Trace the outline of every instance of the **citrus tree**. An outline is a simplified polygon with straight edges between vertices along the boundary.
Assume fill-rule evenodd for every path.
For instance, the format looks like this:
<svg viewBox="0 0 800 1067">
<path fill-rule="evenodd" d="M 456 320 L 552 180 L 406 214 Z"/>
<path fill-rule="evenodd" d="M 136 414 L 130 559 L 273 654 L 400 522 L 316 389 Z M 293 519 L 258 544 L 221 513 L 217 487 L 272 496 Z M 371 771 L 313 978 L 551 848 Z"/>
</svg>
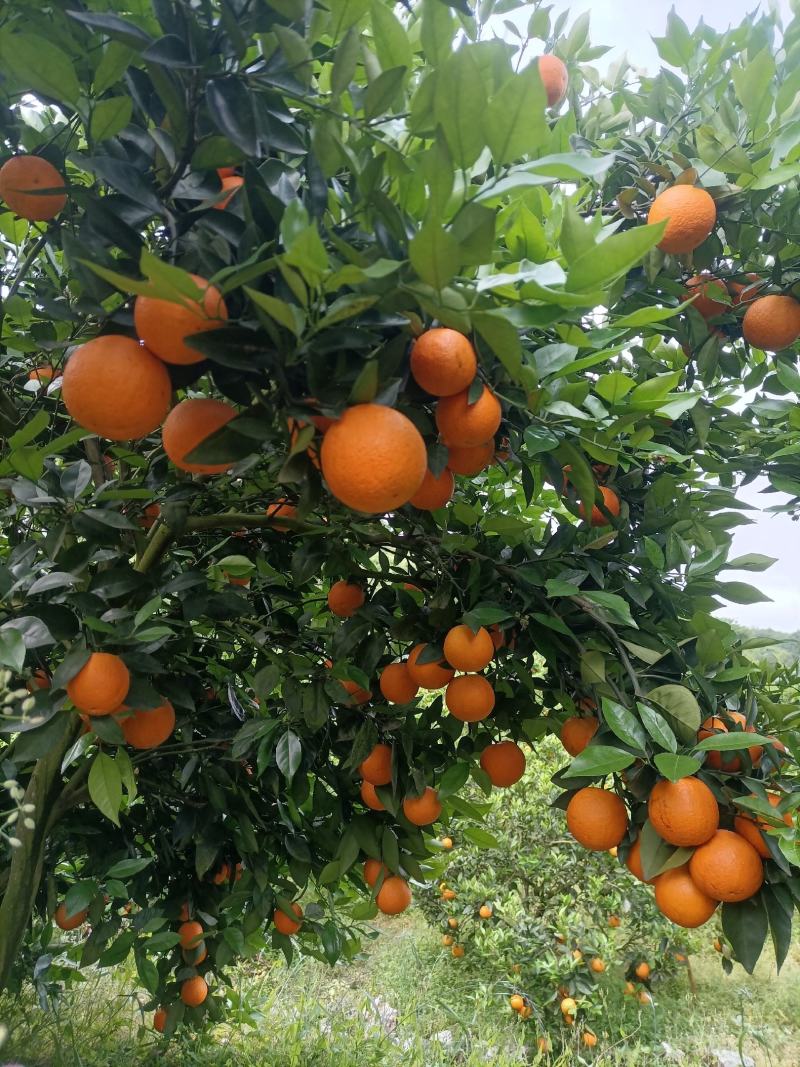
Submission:
<svg viewBox="0 0 800 1067">
<path fill-rule="evenodd" d="M 573 760 L 556 777 L 570 830 L 589 849 L 612 848 L 649 882 L 665 915 L 689 927 L 710 917 L 719 901 L 734 954 L 751 969 L 769 930 L 783 958 L 798 892 L 792 705 L 759 693 L 752 664 L 717 608 L 764 598 L 752 585 L 719 575 L 768 567 L 768 555 L 730 559 L 731 531 L 748 517 L 735 489 L 757 475 L 798 503 L 797 218 L 798 26 L 767 16 L 721 35 L 702 25 L 693 35 L 674 14 L 658 46 L 666 67 L 650 77 L 617 62 L 601 74 L 586 17 L 555 20 L 540 4 L 424 2 L 396 9 L 380 0 L 229 0 L 31 5 L 11 0 L 0 15 L 2 167 L 2 595 L 4 866 L 0 876 L 0 985 L 60 980 L 84 965 L 112 966 L 132 954 L 160 1030 L 220 1016 L 228 964 L 271 943 L 334 961 L 358 952 L 362 922 L 409 906 L 409 880 L 425 883 L 439 816 L 481 820 L 481 808 L 457 795 L 470 776 L 485 788 L 510 786 L 524 771 L 523 743 L 560 730 Z"/>
</svg>

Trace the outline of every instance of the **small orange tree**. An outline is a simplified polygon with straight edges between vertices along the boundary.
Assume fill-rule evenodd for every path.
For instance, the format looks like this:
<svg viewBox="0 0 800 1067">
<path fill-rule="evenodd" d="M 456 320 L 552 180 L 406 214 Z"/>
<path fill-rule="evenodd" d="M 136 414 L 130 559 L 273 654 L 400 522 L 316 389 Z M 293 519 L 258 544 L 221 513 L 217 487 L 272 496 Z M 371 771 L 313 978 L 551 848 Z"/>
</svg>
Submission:
<svg viewBox="0 0 800 1067">
<path fill-rule="evenodd" d="M 3 285 L 0 485 L 4 492 L 0 658 L 5 668 L 1 748 L 7 799 L 0 878 L 0 985 L 58 975 L 59 954 L 109 967 L 132 953 L 161 1028 L 217 1016 L 224 1006 L 226 965 L 271 940 L 333 961 L 358 951 L 360 924 L 385 900 L 388 911 L 408 902 L 407 879 L 425 881 L 432 826 L 440 814 L 470 812 L 457 793 L 495 741 L 533 742 L 577 708 L 600 713 L 590 745 L 558 776 L 565 808 L 576 789 L 609 780 L 616 824 L 641 825 L 654 782 L 697 774 L 714 794 L 726 829 L 739 809 L 757 811 L 769 828 L 764 887 L 746 901 L 725 903 L 722 918 L 739 960 L 751 968 L 769 927 L 783 957 L 797 890 L 797 831 L 780 820 L 796 808 L 791 733 L 777 746 L 788 706 L 760 696 L 733 629 L 712 614 L 725 603 L 760 599 L 752 585 L 719 577 L 725 569 L 761 571 L 769 557 L 729 558 L 732 528 L 746 519 L 735 488 L 760 473 L 797 505 L 796 170 L 785 130 L 796 90 L 789 63 L 798 33 L 770 16 L 724 35 L 670 18 L 656 76 L 634 76 L 623 63 L 600 75 L 585 16 L 568 29 L 538 4 L 412 4 L 222 0 L 210 4 L 32 5 L 10 0 L 0 18 Z M 648 878 L 690 859 L 644 822 L 639 847 Z M 78 942 L 59 940 L 49 917 L 71 926 L 85 910 L 92 930 Z M 342 613 L 327 610 L 329 590 L 342 580 L 361 589 Z M 377 744 L 391 748 L 390 778 L 362 773 Z M 702 751 L 735 752 L 739 765 L 700 763 Z M 384 863 L 368 895 L 358 860 Z M 508 40 L 495 37 L 498 14 L 514 14 Z M 418 689 L 448 690 L 420 708 Z"/>
</svg>

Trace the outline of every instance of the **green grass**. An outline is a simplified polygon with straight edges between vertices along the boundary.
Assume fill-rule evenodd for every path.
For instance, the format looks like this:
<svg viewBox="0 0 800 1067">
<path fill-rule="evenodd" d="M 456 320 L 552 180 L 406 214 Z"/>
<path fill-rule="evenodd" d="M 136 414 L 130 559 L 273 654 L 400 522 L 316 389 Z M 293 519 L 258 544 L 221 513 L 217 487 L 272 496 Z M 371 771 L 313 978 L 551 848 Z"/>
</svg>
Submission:
<svg viewBox="0 0 800 1067">
<path fill-rule="evenodd" d="M 655 1006 L 639 1006 L 621 995 L 621 977 L 612 973 L 604 978 L 605 997 L 601 1017 L 591 1022 L 600 1039 L 594 1054 L 575 1046 L 559 1056 L 537 1058 L 536 1039 L 542 1029 L 534 1022 L 522 1023 L 508 1010 L 504 991 L 467 959 L 455 961 L 439 948 L 439 937 L 415 915 L 379 925 L 382 933 L 360 961 L 333 969 L 308 959 L 286 966 L 281 959 L 250 960 L 236 971 L 231 1021 L 217 1027 L 211 1037 L 185 1034 L 167 1045 L 145 1025 L 133 977 L 90 972 L 86 981 L 45 1013 L 28 997 L 14 1004 L 0 1001 L 0 1018 L 10 1029 L 10 1039 L 0 1055 L 29 1067 L 102 1067 L 158 1062 L 166 1067 L 235 1064 L 245 1067 L 445 1067 L 502 1067 L 543 1061 L 564 1067 L 585 1063 L 638 1067 L 665 1062 L 662 1041 L 684 1052 L 683 1067 L 706 1065 L 710 1048 L 736 1049 L 741 1036 L 744 1051 L 762 1065 L 798 1066 L 796 1008 L 800 1000 L 800 952 L 794 951 L 779 979 L 767 954 L 752 979 L 739 970 L 725 978 L 715 953 L 692 960 L 699 996 L 692 998 L 686 972 L 664 983 L 654 982 Z M 391 1036 L 381 1024 L 372 997 L 397 1011 L 396 1028 Z"/>
</svg>

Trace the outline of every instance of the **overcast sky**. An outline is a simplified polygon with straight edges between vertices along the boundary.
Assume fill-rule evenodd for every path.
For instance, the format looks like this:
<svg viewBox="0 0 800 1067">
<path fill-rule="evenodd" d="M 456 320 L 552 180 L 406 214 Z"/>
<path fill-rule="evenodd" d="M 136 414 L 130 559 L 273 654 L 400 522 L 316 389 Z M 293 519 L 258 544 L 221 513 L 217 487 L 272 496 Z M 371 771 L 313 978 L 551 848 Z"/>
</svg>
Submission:
<svg viewBox="0 0 800 1067">
<path fill-rule="evenodd" d="M 723 572 L 723 580 L 742 580 L 750 583 L 772 598 L 772 602 L 749 605 L 728 605 L 718 614 L 747 626 L 769 628 L 791 632 L 800 628 L 800 523 L 793 523 L 788 516 L 749 512 L 756 524 L 736 528 L 731 557 L 756 552 L 778 558 L 778 562 L 763 573 Z M 667 14 L 673 4 L 654 0 L 556 0 L 552 16 L 569 9 L 573 18 L 587 10 L 591 12 L 591 39 L 593 44 L 612 45 L 614 50 L 596 62 L 601 69 L 625 52 L 633 65 L 655 71 L 662 64 L 651 38 L 665 35 Z M 674 8 L 692 31 L 701 16 L 706 24 L 719 31 L 740 23 L 748 14 L 758 10 L 757 3 L 743 0 L 705 0 L 701 6 L 694 0 L 675 0 Z M 769 507 L 787 498 L 774 494 L 760 495 L 766 480 L 761 480 L 741 491 L 741 498 L 758 508 Z M 775 4 L 762 4 L 760 10 L 768 10 L 775 6 L 786 23 L 791 17 L 788 0 L 776 0 Z"/>
</svg>

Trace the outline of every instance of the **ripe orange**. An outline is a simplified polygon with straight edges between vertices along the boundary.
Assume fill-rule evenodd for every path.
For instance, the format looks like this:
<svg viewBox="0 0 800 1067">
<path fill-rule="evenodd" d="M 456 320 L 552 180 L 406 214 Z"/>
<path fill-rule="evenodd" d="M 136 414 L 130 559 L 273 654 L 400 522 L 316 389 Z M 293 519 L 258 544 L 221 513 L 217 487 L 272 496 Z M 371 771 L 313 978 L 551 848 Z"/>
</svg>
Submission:
<svg viewBox="0 0 800 1067">
<path fill-rule="evenodd" d="M 204 441 L 218 431 L 236 416 L 236 410 L 225 402 L 210 398 L 190 398 L 182 401 L 171 410 L 164 423 L 162 430 L 162 441 L 165 452 L 174 465 L 190 473 L 205 474 L 216 474 L 225 472 L 233 466 L 233 462 L 207 463 L 190 461 L 186 457 Z"/>
<path fill-rule="evenodd" d="M 10 158 L 0 169 L 0 197 L 15 214 L 29 221 L 49 221 L 62 211 L 67 201 L 66 192 L 39 193 L 40 190 L 64 190 L 64 179 L 57 169 L 44 158 L 34 155 L 21 155 Z"/>
<path fill-rule="evenodd" d="M 485 628 L 481 626 L 475 633 L 469 626 L 461 624 L 450 629 L 445 638 L 443 648 L 445 658 L 451 666 L 460 671 L 471 672 L 480 671 L 489 664 L 494 655 L 495 649 L 490 635 Z"/>
<path fill-rule="evenodd" d="M 172 386 L 165 365 L 131 338 L 117 335 L 104 335 L 88 342 L 75 350 L 68 360 L 63 374 L 62 395 L 65 406 L 71 417 L 86 429 L 112 440 L 125 440 L 141 438 L 151 433 L 163 423 L 170 407 Z"/>
<path fill-rule="evenodd" d="M 419 687 L 412 678 L 404 661 L 388 664 L 383 670 L 379 679 L 380 690 L 385 699 L 392 703 L 407 703 L 414 699 L 417 695 Z"/>
<path fill-rule="evenodd" d="M 67 694 L 76 708 L 88 715 L 106 715 L 119 709 L 130 687 L 130 675 L 127 667 L 120 657 L 115 654 L 96 652 L 90 655 L 88 660 L 78 673 L 71 678 L 66 686 Z"/>
<path fill-rule="evenodd" d="M 689 862 L 689 870 L 693 881 L 706 895 L 716 900 L 731 902 L 742 901 L 754 895 L 760 888 L 763 881 L 763 866 L 761 858 L 755 848 L 737 833 L 726 830 L 717 830 L 713 837 L 695 850 Z"/>
<path fill-rule="evenodd" d="M 169 364 L 188 365 L 201 362 L 207 357 L 186 343 L 187 336 L 221 328 L 229 318 L 227 308 L 219 290 L 202 277 L 192 274 L 191 278 L 203 294 L 197 299 L 184 297 L 182 303 L 146 296 L 137 296 L 134 306 L 134 324 L 138 337 L 153 354 Z"/>
<path fill-rule="evenodd" d="M 447 919 L 448 926 L 452 929 L 457 929 L 459 924 L 457 919 L 455 917 L 451 917 Z"/>
<path fill-rule="evenodd" d="M 455 939 L 450 935 L 446 934 L 441 937 L 441 943 L 443 947 L 449 947 L 453 945 Z"/>
<path fill-rule="evenodd" d="M 182 982 L 180 990 L 180 996 L 183 1003 L 190 1007 L 196 1007 L 203 1003 L 207 997 L 208 993 L 208 986 L 205 980 L 200 976 L 195 976 Z"/>
<path fill-rule="evenodd" d="M 419 826 L 429 825 L 437 820 L 441 814 L 442 806 L 436 790 L 427 786 L 420 796 L 408 796 L 404 798 L 402 806 L 405 817 L 412 823 Z"/>
<path fill-rule="evenodd" d="M 800 303 L 790 296 L 782 295 L 766 295 L 753 300 L 748 307 L 742 322 L 743 336 L 748 343 L 758 348 L 775 351 L 792 346 L 800 335 Z"/>
<path fill-rule="evenodd" d="M 418 509 L 431 511 L 445 506 L 451 500 L 454 490 L 454 480 L 452 472 L 447 467 L 436 477 L 428 468 L 419 488 L 410 499 L 409 503 Z"/>
<path fill-rule="evenodd" d="M 454 958 L 461 958 L 465 955 L 465 950 L 463 946 L 456 944 L 451 948 L 451 953 Z"/>
<path fill-rule="evenodd" d="M 651 975 L 651 969 L 648 963 L 642 960 L 635 969 L 635 973 L 638 978 L 644 981 Z"/>
<path fill-rule="evenodd" d="M 181 953 L 184 962 L 191 966 L 197 966 L 206 960 L 208 955 L 207 947 L 204 941 L 200 941 L 194 949 L 186 950 L 182 950 Z"/>
<path fill-rule="evenodd" d="M 459 447 L 483 445 L 494 436 L 500 424 L 502 416 L 501 406 L 495 395 L 488 387 L 484 386 L 481 395 L 473 404 L 469 403 L 468 390 L 440 399 L 436 407 L 435 418 L 437 427 L 445 444 Z"/>
<path fill-rule="evenodd" d="M 566 95 L 568 84 L 568 71 L 562 60 L 553 54 L 545 54 L 538 57 L 537 62 L 540 76 L 545 89 L 548 107 L 555 107 L 561 103 Z"/>
<path fill-rule="evenodd" d="M 630 995 L 634 994 L 636 990 L 634 985 L 631 981 L 626 981 L 624 987 L 624 995 Z"/>
<path fill-rule="evenodd" d="M 592 717 L 572 716 L 563 723 L 559 735 L 562 744 L 568 753 L 573 757 L 579 755 L 589 743 L 599 727 L 598 718 Z"/>
<path fill-rule="evenodd" d="M 606 966 L 603 960 L 599 958 L 595 958 L 590 961 L 590 967 L 593 972 L 598 973 L 602 973 L 606 970 Z"/>
<path fill-rule="evenodd" d="M 168 700 L 154 709 L 141 709 L 131 710 L 130 714 L 118 720 L 127 744 L 137 749 L 152 749 L 164 743 L 174 731 L 176 718 L 173 706 Z"/>
<path fill-rule="evenodd" d="M 219 210 L 225 210 L 238 191 L 244 184 L 244 178 L 234 174 L 221 177 L 221 189 L 229 193 L 213 205 L 214 209 Z"/>
<path fill-rule="evenodd" d="M 521 995 L 517 994 L 513 994 L 509 999 L 509 1003 L 512 1009 L 516 1011 L 521 1010 L 524 1006 L 524 999 Z"/>
<path fill-rule="evenodd" d="M 273 922 L 277 930 L 281 933 L 287 935 L 295 934 L 300 928 L 302 924 L 303 911 L 301 907 L 296 901 L 291 904 L 291 909 L 297 918 L 296 922 L 278 908 L 273 912 Z"/>
<path fill-rule="evenodd" d="M 153 1029 L 160 1033 L 163 1033 L 165 1028 L 167 1016 L 167 1011 L 162 1008 L 158 1008 L 154 1014 L 153 1019 Z"/>
<path fill-rule="evenodd" d="M 56 909 L 54 916 L 54 921 L 59 928 L 65 931 L 71 931 L 82 925 L 86 919 L 88 913 L 86 908 L 72 915 L 68 915 L 65 903 L 61 903 Z"/>
<path fill-rule="evenodd" d="M 495 455 L 495 449 L 494 438 L 490 439 L 480 444 L 468 446 L 448 446 L 448 468 L 455 474 L 466 476 L 476 475 L 491 465 Z"/>
<path fill-rule="evenodd" d="M 203 932 L 203 927 L 199 922 L 190 920 L 182 923 L 178 929 L 180 948 L 187 949 L 194 948 L 202 940 Z"/>
<path fill-rule="evenodd" d="M 503 630 L 495 623 L 490 626 L 488 631 L 492 641 L 495 652 L 506 646 L 506 636 Z"/>
<path fill-rule="evenodd" d="M 639 880 L 648 884 L 652 883 L 654 879 L 645 879 L 641 858 L 641 840 L 638 836 L 628 851 L 627 855 L 624 862 L 629 871 Z"/>
<path fill-rule="evenodd" d="M 714 834 L 719 824 L 719 808 L 713 793 L 705 784 L 695 777 L 685 777 L 674 783 L 666 779 L 658 782 L 652 789 L 648 803 L 648 816 L 653 827 L 663 840 L 680 847 L 696 846 L 708 841 Z"/>
<path fill-rule="evenodd" d="M 223 569 L 223 575 L 229 584 L 237 586 L 249 588 L 251 579 L 250 577 L 238 576 L 233 576 Z"/>
<path fill-rule="evenodd" d="M 265 511 L 265 515 L 273 520 L 283 517 L 287 519 L 297 519 L 297 507 L 292 504 L 285 498 L 281 498 L 274 503 L 269 505 Z M 280 532 L 290 532 L 293 528 L 277 521 L 273 521 L 272 528 Z"/>
<path fill-rule="evenodd" d="M 524 754 L 519 746 L 510 739 L 490 745 L 484 749 L 480 758 L 480 765 L 489 777 L 493 785 L 499 787 L 508 787 L 520 780 L 525 770 L 526 762 Z"/>
<path fill-rule="evenodd" d="M 753 727 L 748 725 L 745 717 L 742 713 L 734 711 L 725 711 L 724 718 L 717 716 L 710 716 L 702 724 L 697 736 L 698 740 L 703 740 L 717 733 L 729 733 L 729 723 L 739 727 L 747 732 L 755 732 Z M 720 770 L 730 773 L 739 772 L 742 768 L 742 760 L 736 752 L 726 752 L 718 750 L 706 751 L 705 760 L 706 765 L 715 770 Z M 748 751 L 751 760 L 756 766 L 763 756 L 763 750 L 761 746 L 749 746 Z"/>
<path fill-rule="evenodd" d="M 453 395 L 468 388 L 477 373 L 477 358 L 473 347 L 466 337 L 454 330 L 447 328 L 434 328 L 426 331 L 414 343 L 410 359 L 411 374 L 422 389 L 434 396 L 440 397 Z"/>
<path fill-rule="evenodd" d="M 448 684 L 445 694 L 445 704 L 449 712 L 457 719 L 464 722 L 475 722 L 483 720 L 491 714 L 495 704 L 495 692 L 486 678 L 477 674 L 466 674 L 455 678 Z"/>
<path fill-rule="evenodd" d="M 371 699 L 372 695 L 371 691 L 366 690 L 359 686 L 357 682 L 350 680 L 339 680 L 339 683 L 350 696 L 350 699 L 346 703 L 351 706 L 354 705 L 358 706 L 367 702 Z"/>
<path fill-rule="evenodd" d="M 616 915 L 613 914 L 608 917 L 608 926 L 611 928 L 618 928 L 621 924 L 620 918 Z"/>
<path fill-rule="evenodd" d="M 365 882 L 368 886 L 373 887 L 383 872 L 384 878 L 388 878 L 390 874 L 389 868 L 379 860 L 373 858 L 369 858 L 365 861 L 364 868 L 364 878 Z"/>
<path fill-rule="evenodd" d="M 727 311 L 730 305 L 724 300 L 719 299 L 719 295 L 727 295 L 727 291 L 723 282 L 708 273 L 692 276 L 686 283 L 686 297 L 695 297 L 692 306 L 700 315 L 707 319 L 723 314 Z"/>
<path fill-rule="evenodd" d="M 605 508 L 611 516 L 616 517 L 620 515 L 620 500 L 616 493 L 609 487 L 604 484 L 598 487 Z M 610 521 L 598 505 L 593 503 L 590 519 L 590 525 L 594 527 L 608 526 Z M 578 508 L 581 519 L 586 520 L 586 512 L 582 500 Z"/>
<path fill-rule="evenodd" d="M 716 222 L 716 205 L 709 193 L 700 187 L 688 185 L 675 185 L 666 189 L 655 198 L 648 215 L 648 223 L 652 224 L 668 220 L 662 239 L 658 245 L 662 251 L 673 254 L 683 254 L 693 251 L 709 236 Z"/>
<path fill-rule="evenodd" d="M 228 166 L 226 167 L 221 167 L 215 169 L 220 181 L 227 177 L 236 176 L 236 166 Z"/>
<path fill-rule="evenodd" d="M 47 672 L 40 668 L 34 671 L 33 675 L 26 683 L 26 688 L 29 693 L 34 694 L 37 690 L 50 689 L 52 684 L 51 680 Z"/>
<path fill-rule="evenodd" d="M 396 915 L 406 910 L 412 902 L 412 894 L 408 883 L 404 878 L 393 875 L 385 879 L 376 897 L 376 905 L 381 912 L 388 915 Z"/>
<path fill-rule="evenodd" d="M 146 506 L 143 514 L 137 521 L 141 528 L 148 530 L 154 525 L 155 521 L 159 518 L 161 511 L 160 504 L 153 503 Z"/>
<path fill-rule="evenodd" d="M 52 366 L 48 364 L 35 368 L 28 373 L 28 381 L 36 381 L 41 385 L 45 385 L 51 381 L 54 375 L 54 370 Z"/>
<path fill-rule="evenodd" d="M 212 875 L 212 881 L 214 885 L 222 885 L 229 881 L 230 877 L 230 865 L 226 862 L 221 865 L 221 867 Z"/>
<path fill-rule="evenodd" d="M 654 883 L 656 905 L 665 916 L 677 925 L 687 928 L 695 928 L 704 924 L 713 914 L 717 907 L 717 902 L 706 894 L 696 885 L 691 876 L 687 864 L 679 867 L 670 869 L 655 878 Z"/>
<path fill-rule="evenodd" d="M 742 279 L 729 281 L 727 286 L 731 296 L 731 307 L 737 307 L 754 300 L 763 289 L 765 284 L 763 279 L 755 273 L 749 273 Z"/>
<path fill-rule="evenodd" d="M 577 1002 L 571 997 L 563 997 L 560 1003 L 560 1010 L 564 1016 L 573 1016 L 577 1010 Z"/>
<path fill-rule="evenodd" d="M 332 613 L 342 618 L 349 618 L 364 604 L 365 598 L 363 590 L 360 585 L 341 580 L 333 584 L 330 589 L 327 598 L 328 607 Z"/>
<path fill-rule="evenodd" d="M 390 784 L 392 777 L 392 748 L 386 744 L 376 744 L 368 756 L 359 766 L 359 772 L 362 778 L 375 786 Z"/>
<path fill-rule="evenodd" d="M 454 671 L 445 665 L 443 660 L 419 664 L 418 660 L 424 649 L 429 646 L 423 644 L 416 644 L 409 654 L 406 666 L 409 676 L 417 686 L 427 689 L 440 689 L 447 685 L 453 677 Z"/>
<path fill-rule="evenodd" d="M 361 798 L 364 804 L 372 810 L 377 811 L 386 811 L 385 807 L 378 796 L 374 786 L 365 780 L 361 782 L 360 792 Z"/>
<path fill-rule="evenodd" d="M 325 434 L 321 449 L 322 472 L 332 495 L 348 507 L 368 514 L 384 514 L 408 502 L 421 486 L 427 469 L 427 454 L 424 440 L 412 422 L 400 412 L 381 405 L 367 403 L 348 408 L 337 422 Z"/>
<path fill-rule="evenodd" d="M 448 902 L 453 900 L 457 898 L 457 893 L 453 890 L 449 888 L 442 889 L 441 895 L 443 900 L 448 901 Z"/>
<path fill-rule="evenodd" d="M 624 803 L 615 793 L 596 787 L 586 787 L 577 791 L 570 800 L 566 811 L 567 825 L 569 830 L 579 843 L 591 850 L 604 851 L 620 843 L 626 833 L 628 821 L 627 813 Z"/>
<path fill-rule="evenodd" d="M 596 1047 L 598 1039 L 592 1031 L 587 1030 L 583 1032 L 582 1038 L 583 1044 L 587 1047 Z"/>
<path fill-rule="evenodd" d="M 734 817 L 734 829 L 753 846 L 762 858 L 769 859 L 772 855 L 762 835 L 762 831 L 766 831 L 770 824 L 762 818 L 749 814 L 742 813 Z M 781 801 L 781 797 L 777 794 L 772 793 L 767 795 L 771 807 L 777 807 Z M 783 822 L 788 826 L 792 827 L 792 816 L 787 812 L 782 815 Z"/>
<path fill-rule="evenodd" d="M 485 904 L 480 907 L 479 912 L 479 916 L 484 919 L 488 919 L 492 917 L 493 913 L 493 909 L 488 905 Z"/>
<path fill-rule="evenodd" d="M 454 844 L 452 838 L 448 837 L 444 837 L 441 841 L 441 847 L 446 850 L 451 850 Z"/>
</svg>

